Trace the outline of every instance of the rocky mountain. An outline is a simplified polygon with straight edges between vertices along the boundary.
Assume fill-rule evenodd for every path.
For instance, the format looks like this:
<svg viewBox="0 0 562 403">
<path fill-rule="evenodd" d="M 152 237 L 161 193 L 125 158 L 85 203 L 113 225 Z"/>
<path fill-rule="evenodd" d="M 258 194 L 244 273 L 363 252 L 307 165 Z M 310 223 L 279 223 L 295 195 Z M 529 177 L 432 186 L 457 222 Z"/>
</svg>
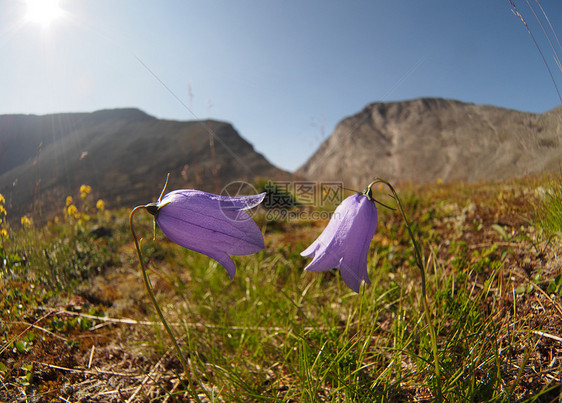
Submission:
<svg viewBox="0 0 562 403">
<path fill-rule="evenodd" d="M 341 121 L 330 136 L 296 173 L 308 179 L 319 180 L 340 180 L 352 187 L 361 189 L 377 176 L 395 183 L 407 182 L 420 183 L 462 181 L 500 180 L 530 174 L 562 169 L 562 106 L 542 114 L 527 113 L 485 105 L 479 105 L 437 98 L 422 98 L 408 101 L 369 104 L 360 112 Z"/>
<path fill-rule="evenodd" d="M 84 113 L 74 113 L 37 116 L 33 115 L 0 115 L 0 192 L 6 199 L 9 216 L 16 219 L 25 214 L 32 214 L 36 220 L 48 219 L 56 212 L 61 212 L 67 195 L 78 196 L 81 184 L 91 185 L 95 198 L 102 198 L 109 207 L 131 206 L 155 200 L 160 193 L 167 173 L 171 173 L 168 190 L 189 187 L 219 193 L 223 187 L 234 181 L 252 181 L 258 178 L 287 179 L 292 175 L 273 166 L 236 132 L 231 124 L 214 120 L 182 122 L 156 119 L 137 109 L 118 109 Z"/>
</svg>

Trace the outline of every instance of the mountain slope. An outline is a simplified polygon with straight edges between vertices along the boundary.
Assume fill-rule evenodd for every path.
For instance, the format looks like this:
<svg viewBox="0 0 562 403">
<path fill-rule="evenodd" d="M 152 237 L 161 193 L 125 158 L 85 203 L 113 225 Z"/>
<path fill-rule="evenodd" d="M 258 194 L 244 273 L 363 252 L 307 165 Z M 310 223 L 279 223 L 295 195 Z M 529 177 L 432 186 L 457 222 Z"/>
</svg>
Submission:
<svg viewBox="0 0 562 403">
<path fill-rule="evenodd" d="M 296 174 L 315 180 L 341 180 L 351 186 L 362 188 L 377 176 L 396 182 L 428 183 L 439 180 L 448 181 L 461 181 L 499 180 L 528 174 L 560 169 L 562 161 L 562 106 L 543 114 L 533 114 L 484 105 L 478 105 L 437 98 L 422 98 L 408 101 L 370 104 L 358 113 L 341 121 L 330 136 L 304 165 L 297 170 Z"/>
<path fill-rule="evenodd" d="M 192 187 L 217 193 L 228 183 L 239 180 L 250 182 L 259 177 L 278 179 L 289 178 L 290 174 L 273 166 L 246 141 L 236 131 L 229 123 L 209 120 L 184 122 L 160 120 L 135 109 L 116 109 L 90 113 L 60 114 L 40 116 L 10 115 L 0 116 L 0 191 L 7 199 L 9 212 L 12 218 L 31 213 L 35 216 L 47 218 L 62 209 L 66 195 L 77 195 L 80 184 L 89 184 L 97 197 L 104 199 L 109 206 L 131 206 L 152 201 L 159 195 L 167 174 L 171 173 L 168 190 L 183 187 Z"/>
</svg>

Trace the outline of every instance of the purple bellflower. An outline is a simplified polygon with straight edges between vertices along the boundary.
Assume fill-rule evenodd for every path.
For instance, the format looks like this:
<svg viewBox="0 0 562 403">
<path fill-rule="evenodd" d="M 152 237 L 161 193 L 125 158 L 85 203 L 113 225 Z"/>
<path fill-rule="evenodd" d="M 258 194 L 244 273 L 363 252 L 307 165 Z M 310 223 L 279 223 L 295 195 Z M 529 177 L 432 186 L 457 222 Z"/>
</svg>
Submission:
<svg viewBox="0 0 562 403">
<path fill-rule="evenodd" d="M 376 231 L 378 215 L 377 209 L 371 193 L 369 186 L 363 194 L 355 194 L 345 199 L 335 210 L 327 226 L 317 239 L 305 250 L 300 255 L 314 258 L 304 269 L 316 272 L 325 271 L 335 268 L 340 270 L 342 278 L 346 285 L 355 292 L 359 292 L 361 280 L 370 285 L 367 269 L 367 260 L 370 243 Z"/>
<path fill-rule="evenodd" d="M 145 205 L 149 212 L 155 216 L 155 220 L 158 226 L 169 240 L 183 247 L 206 255 L 214 259 L 226 269 L 232 279 L 235 274 L 236 268 L 231 256 L 246 255 L 256 253 L 264 248 L 264 240 L 261 230 L 245 211 L 258 205 L 264 200 L 265 193 L 249 196 L 234 197 L 217 195 L 196 190 L 181 189 L 173 191 L 167 194 L 157 202 Z"/>
</svg>

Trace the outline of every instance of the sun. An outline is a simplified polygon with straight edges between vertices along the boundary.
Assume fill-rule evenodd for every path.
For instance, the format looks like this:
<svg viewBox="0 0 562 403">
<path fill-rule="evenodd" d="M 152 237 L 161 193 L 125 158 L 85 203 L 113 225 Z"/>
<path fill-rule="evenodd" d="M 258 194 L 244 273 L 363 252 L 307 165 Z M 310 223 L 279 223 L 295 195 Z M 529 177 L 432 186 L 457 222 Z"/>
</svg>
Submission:
<svg viewBox="0 0 562 403">
<path fill-rule="evenodd" d="M 26 17 L 27 21 L 41 25 L 44 27 L 50 26 L 52 22 L 62 15 L 63 12 L 59 5 L 59 0 L 26 0 L 25 2 L 27 6 Z"/>
</svg>

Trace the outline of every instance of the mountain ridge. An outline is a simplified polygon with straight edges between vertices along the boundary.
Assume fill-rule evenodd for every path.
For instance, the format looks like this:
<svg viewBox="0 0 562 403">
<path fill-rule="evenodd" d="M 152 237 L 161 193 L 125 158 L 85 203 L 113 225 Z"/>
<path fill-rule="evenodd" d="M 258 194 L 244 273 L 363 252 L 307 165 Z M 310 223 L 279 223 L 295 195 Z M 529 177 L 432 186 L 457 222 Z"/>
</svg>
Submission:
<svg viewBox="0 0 562 403">
<path fill-rule="evenodd" d="M 529 174 L 555 170 L 562 162 L 562 106 L 540 114 L 517 111 L 490 105 L 480 105 L 442 98 L 418 98 L 413 100 L 390 102 L 376 102 L 369 104 L 356 114 L 346 117 L 339 122 L 333 132 L 295 173 L 311 180 L 341 180 L 350 186 L 363 187 L 375 177 L 382 177 L 396 183 L 420 183 L 464 181 L 501 180 Z"/>
<path fill-rule="evenodd" d="M 0 191 L 8 201 L 7 207 L 12 218 L 28 214 L 47 219 L 64 208 L 64 200 L 67 195 L 77 195 L 81 184 L 91 185 L 96 197 L 103 198 L 110 207 L 132 206 L 153 201 L 159 195 L 167 173 L 171 173 L 168 189 L 192 187 L 217 193 L 230 182 L 239 181 L 251 182 L 260 177 L 269 177 L 273 179 L 289 179 L 291 174 L 274 166 L 236 131 L 232 124 L 216 120 L 190 121 L 159 120 L 135 108 L 96 111 L 91 113 L 72 113 L 45 115 L 0 115 Z"/>
<path fill-rule="evenodd" d="M 378 176 L 395 184 L 498 180 L 562 169 L 562 105 L 541 114 L 517 111 L 490 105 L 481 105 L 443 98 L 418 98 L 413 100 L 370 103 L 356 113 L 342 119 L 331 134 L 296 172 L 290 173 L 274 166 L 235 130 L 231 123 L 215 120 L 180 121 L 157 119 L 136 108 L 106 109 L 97 111 L 43 115 L 0 114 L 0 192 L 7 198 L 10 220 L 28 213 L 43 220 L 61 212 L 67 195 L 78 196 L 81 183 L 91 185 L 96 197 L 104 199 L 110 207 L 132 206 L 153 201 L 159 194 L 167 173 L 171 173 L 168 189 L 192 187 L 220 194 L 225 185 L 233 181 L 252 182 L 261 178 L 276 180 L 343 181 L 347 187 L 360 189 Z"/>
</svg>

